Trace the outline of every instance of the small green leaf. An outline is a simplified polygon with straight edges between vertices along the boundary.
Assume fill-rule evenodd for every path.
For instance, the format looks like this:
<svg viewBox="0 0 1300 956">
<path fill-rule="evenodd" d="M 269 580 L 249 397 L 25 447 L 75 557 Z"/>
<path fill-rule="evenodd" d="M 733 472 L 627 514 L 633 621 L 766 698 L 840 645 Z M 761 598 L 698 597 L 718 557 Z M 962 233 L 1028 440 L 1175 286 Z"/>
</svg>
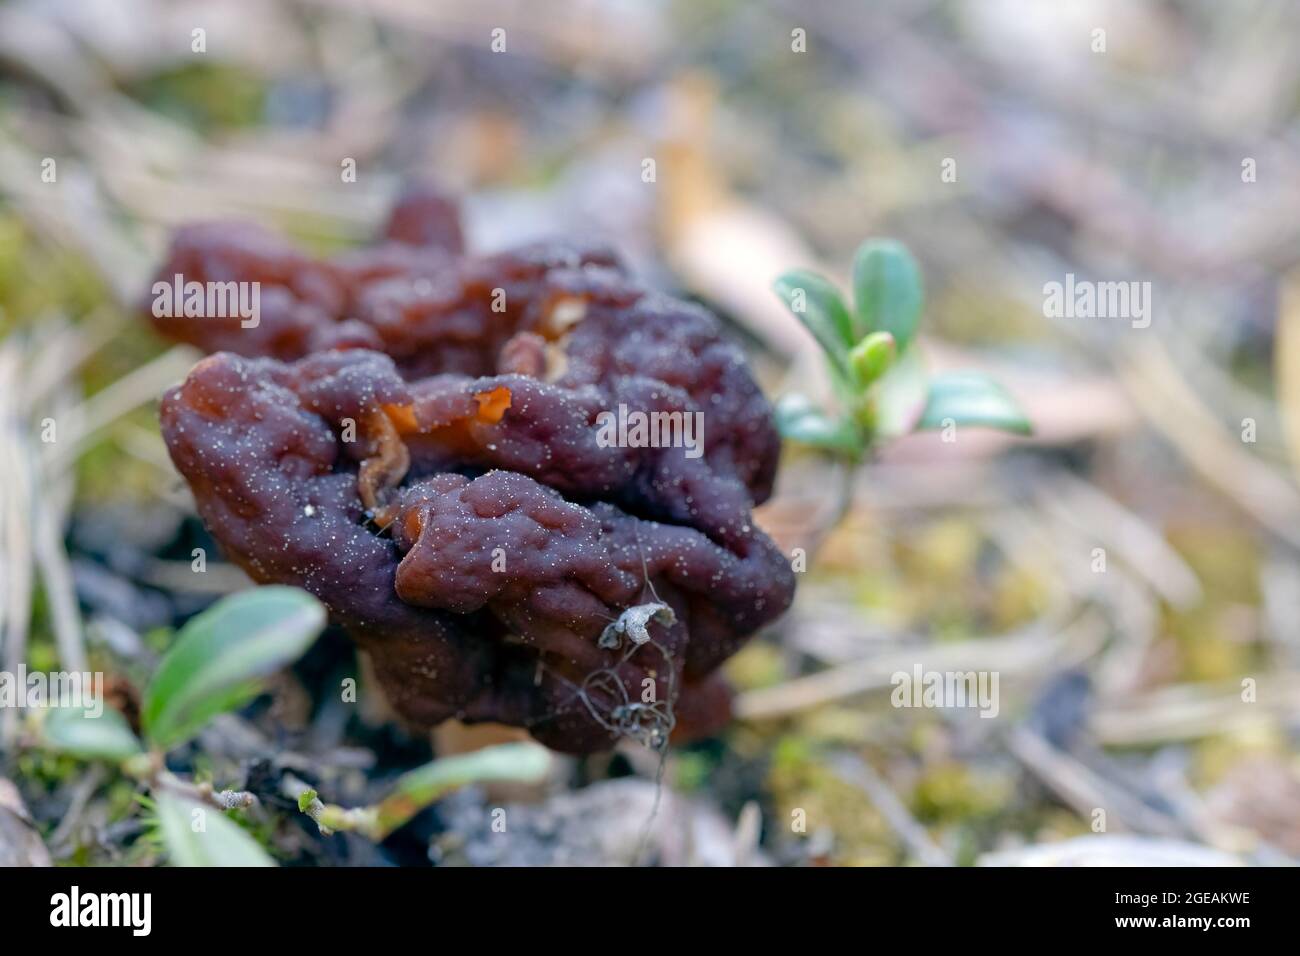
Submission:
<svg viewBox="0 0 1300 956">
<path fill-rule="evenodd" d="M 774 289 L 791 311 L 808 329 L 834 364 L 837 372 L 848 376 L 847 352 L 854 339 L 850 314 L 840 294 L 831 282 L 819 275 L 805 270 L 794 270 L 781 275 L 774 284 Z"/>
<path fill-rule="evenodd" d="M 775 419 L 780 434 L 787 439 L 811 446 L 853 457 L 860 455 L 863 449 L 863 437 L 859 430 L 850 420 L 833 418 L 817 407 L 803 394 L 787 394 L 778 401 L 775 411 Z"/>
<path fill-rule="evenodd" d="M 370 836 L 379 841 L 408 821 L 417 813 L 451 790 L 473 783 L 492 781 L 536 782 L 545 778 L 551 768 L 551 757 L 546 748 L 532 743 L 521 742 L 497 745 L 466 754 L 441 758 L 405 774 L 399 779 L 393 792 L 376 806 Z"/>
<path fill-rule="evenodd" d="M 43 739 L 51 748 L 86 759 L 97 759 L 121 762 L 143 752 L 141 744 L 119 712 L 101 701 L 94 708 L 74 707 L 55 707 L 50 709 L 42 726 Z"/>
<path fill-rule="evenodd" d="M 188 867 L 273 867 L 275 863 L 252 837 L 217 808 L 191 801 L 169 793 L 161 793 L 156 801 L 160 832 L 174 865 Z"/>
<path fill-rule="evenodd" d="M 906 350 L 914 335 L 921 315 L 923 300 L 922 282 L 919 266 L 905 246 L 894 240 L 869 240 L 860 246 L 855 257 L 853 273 L 854 299 L 854 338 L 859 339 L 874 331 L 887 331 L 893 335 L 900 353 Z"/>
<path fill-rule="evenodd" d="M 857 381 L 862 388 L 868 388 L 884 375 L 893 362 L 896 355 L 896 344 L 891 332 L 879 331 L 868 335 L 850 351 L 850 364 Z"/>
<path fill-rule="evenodd" d="M 305 812 L 318 797 L 318 793 L 315 789 L 308 788 L 301 793 L 298 798 L 298 808 L 300 812 Z"/>
<path fill-rule="evenodd" d="M 1024 435 L 1032 433 L 1032 426 L 1018 404 L 1002 386 L 982 374 L 971 372 L 956 372 L 937 376 L 931 380 L 927 404 L 918 424 L 917 429 L 935 429 L 944 427 L 946 420 L 958 425 L 984 426 Z"/>
<path fill-rule="evenodd" d="M 263 679 L 296 660 L 320 633 L 326 622 L 326 610 L 313 596 L 292 587 L 270 586 L 247 591 L 225 598 L 186 624 L 160 664 L 145 693 L 142 714 L 147 740 L 164 750 L 188 739 L 216 714 L 238 708 L 259 693 Z"/>
</svg>

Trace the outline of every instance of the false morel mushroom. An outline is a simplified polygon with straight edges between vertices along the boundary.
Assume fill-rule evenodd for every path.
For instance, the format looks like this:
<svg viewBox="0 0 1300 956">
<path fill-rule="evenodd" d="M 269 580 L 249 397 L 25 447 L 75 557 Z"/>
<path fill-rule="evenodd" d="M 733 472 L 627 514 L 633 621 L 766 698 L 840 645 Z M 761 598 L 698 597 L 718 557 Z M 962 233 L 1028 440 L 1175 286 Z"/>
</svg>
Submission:
<svg viewBox="0 0 1300 956">
<path fill-rule="evenodd" d="M 643 288 L 603 248 L 550 241 L 482 257 L 464 253 L 454 205 L 428 189 L 403 196 L 377 244 L 328 261 L 313 260 L 271 233 L 239 225 L 201 225 L 179 229 L 158 279 L 165 284 L 258 282 L 261 308 L 256 323 L 184 309 L 149 310 L 158 330 L 211 352 L 161 403 L 162 434 L 204 520 L 227 554 L 257 582 L 295 584 L 317 595 L 370 658 L 386 694 L 400 715 L 423 726 L 454 718 L 519 725 L 556 750 L 589 753 L 627 736 L 661 748 L 673 731 L 705 732 L 727 718 L 727 692 L 714 672 L 749 636 L 789 607 L 795 584 L 789 562 L 753 521 L 752 509 L 770 495 L 780 448 L 770 409 L 739 351 L 707 310 Z M 611 416 L 651 423 L 638 434 L 611 436 Z"/>
</svg>

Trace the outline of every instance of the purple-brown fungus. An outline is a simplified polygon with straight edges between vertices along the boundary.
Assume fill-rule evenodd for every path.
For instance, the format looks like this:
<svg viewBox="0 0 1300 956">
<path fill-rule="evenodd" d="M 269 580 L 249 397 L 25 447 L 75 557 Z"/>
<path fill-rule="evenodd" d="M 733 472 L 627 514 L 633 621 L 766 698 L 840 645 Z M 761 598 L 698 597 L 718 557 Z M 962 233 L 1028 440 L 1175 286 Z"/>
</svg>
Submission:
<svg viewBox="0 0 1300 956">
<path fill-rule="evenodd" d="M 162 332 L 212 351 L 161 403 L 162 431 L 173 460 L 193 491 L 201 516 L 231 558 L 259 582 L 295 584 L 318 596 L 371 659 L 387 695 L 402 716 L 426 726 L 451 718 L 517 724 L 554 749 L 584 753 L 608 747 L 625 735 L 661 747 L 675 729 L 701 733 L 726 720 L 728 695 L 714 671 L 750 636 L 789 607 L 795 584 L 788 561 L 753 521 L 752 508 L 770 495 L 780 449 L 769 407 L 739 351 L 707 310 L 645 289 L 627 276 L 607 249 L 546 242 L 488 256 L 466 255 L 454 206 L 434 192 L 417 189 L 402 199 L 376 245 L 329 261 L 313 260 L 274 235 L 244 226 L 202 225 L 179 230 L 159 281 L 260 283 L 261 312 L 256 325 L 220 315 L 152 316 Z"/>
</svg>

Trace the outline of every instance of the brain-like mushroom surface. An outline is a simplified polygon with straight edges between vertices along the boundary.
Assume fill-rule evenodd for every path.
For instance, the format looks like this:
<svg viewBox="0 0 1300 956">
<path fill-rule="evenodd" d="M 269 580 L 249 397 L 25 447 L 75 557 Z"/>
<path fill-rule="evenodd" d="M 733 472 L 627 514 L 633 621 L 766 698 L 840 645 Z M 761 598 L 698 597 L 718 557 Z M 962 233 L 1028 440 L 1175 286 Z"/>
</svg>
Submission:
<svg viewBox="0 0 1300 956">
<path fill-rule="evenodd" d="M 482 258 L 464 255 L 454 208 L 429 191 L 414 191 L 399 203 L 379 244 L 328 263 L 312 260 L 268 233 L 213 226 L 183 228 L 160 275 L 202 282 L 262 282 L 262 316 L 253 329 L 220 316 L 154 320 L 161 331 L 213 351 L 161 403 L 162 430 L 172 458 L 192 490 L 201 516 L 230 557 L 259 582 L 295 584 L 317 595 L 372 659 L 379 679 L 399 714 L 424 726 L 450 718 L 517 724 L 559 751 L 586 752 L 607 748 L 624 735 L 661 747 L 673 730 L 706 731 L 727 717 L 727 696 L 714 671 L 746 638 L 787 609 L 795 586 L 790 564 L 752 519 L 752 508 L 770 495 L 780 449 L 769 409 L 741 354 L 705 309 L 647 290 L 627 277 L 609 252 L 562 243 L 539 244 Z"/>
</svg>

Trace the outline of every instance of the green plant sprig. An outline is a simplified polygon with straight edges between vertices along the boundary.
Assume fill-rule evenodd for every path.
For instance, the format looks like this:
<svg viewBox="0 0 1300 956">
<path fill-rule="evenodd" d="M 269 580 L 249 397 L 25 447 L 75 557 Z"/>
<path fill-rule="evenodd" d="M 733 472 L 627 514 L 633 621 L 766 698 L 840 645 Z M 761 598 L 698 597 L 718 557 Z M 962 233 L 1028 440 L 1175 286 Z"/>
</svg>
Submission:
<svg viewBox="0 0 1300 956">
<path fill-rule="evenodd" d="M 451 791 L 467 784 L 494 781 L 534 783 L 544 780 L 550 772 L 552 759 L 547 749 L 530 741 L 499 744 L 469 753 L 445 757 L 423 765 L 401 776 L 388 796 L 373 806 L 349 808 L 323 803 L 315 790 L 301 785 L 295 796 L 299 809 L 315 821 L 322 834 L 328 835 L 341 830 L 356 832 L 378 842 L 406 823 L 417 813 Z"/>
<path fill-rule="evenodd" d="M 179 776 L 166 769 L 166 753 L 190 741 L 217 715 L 240 708 L 262 692 L 268 677 L 299 659 L 327 624 L 326 609 L 316 598 L 296 588 L 269 585 L 226 597 L 185 624 L 161 661 L 142 697 L 142 740 L 117 711 L 104 705 L 91 714 L 86 708 L 51 707 L 41 725 L 41 744 L 51 750 L 116 765 L 123 774 L 139 782 L 151 796 L 140 800 L 173 863 L 189 866 L 274 866 L 274 861 L 254 838 L 226 814 L 257 805 L 252 793 L 224 790 Z M 319 803 L 314 791 L 302 810 L 316 809 L 322 833 L 351 828 L 380 839 L 452 788 L 481 780 L 538 780 L 549 768 L 549 753 L 539 745 L 520 743 L 431 762 L 403 776 L 391 796 L 373 807 L 348 810 Z"/>
<path fill-rule="evenodd" d="M 878 441 L 914 431 L 964 425 L 988 427 L 1024 435 L 1033 432 L 1027 416 L 1002 386 L 978 372 L 966 371 L 929 376 L 914 342 L 924 304 L 921 270 L 904 245 L 891 239 L 866 240 L 854 256 L 851 309 L 830 280 L 808 270 L 794 270 L 781 275 L 774 284 L 775 291 L 812 335 L 823 351 L 839 409 L 826 410 L 801 393 L 786 394 L 778 403 L 775 415 L 782 436 L 858 463 Z"/>
</svg>

